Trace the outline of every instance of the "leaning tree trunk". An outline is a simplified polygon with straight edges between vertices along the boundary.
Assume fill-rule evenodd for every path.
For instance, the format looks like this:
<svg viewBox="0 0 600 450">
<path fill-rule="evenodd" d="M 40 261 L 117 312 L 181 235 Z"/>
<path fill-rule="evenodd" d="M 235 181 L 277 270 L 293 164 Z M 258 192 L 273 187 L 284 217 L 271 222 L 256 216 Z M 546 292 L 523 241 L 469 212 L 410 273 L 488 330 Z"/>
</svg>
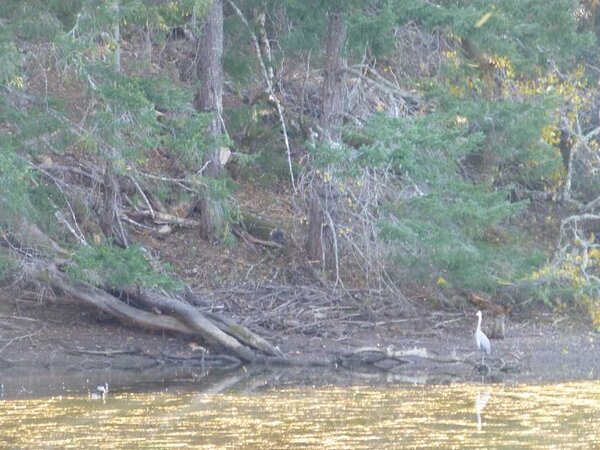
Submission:
<svg viewBox="0 0 600 450">
<path fill-rule="evenodd" d="M 196 94 L 195 103 L 197 111 L 212 114 L 208 131 L 214 142 L 205 159 L 206 166 L 203 172 L 204 176 L 214 179 L 218 178 L 222 170 L 220 155 L 219 137 L 222 131 L 222 103 L 223 81 L 222 56 L 223 50 L 223 0 L 213 0 L 213 5 L 201 30 L 202 34 L 199 44 L 198 54 L 197 75 L 200 83 L 200 87 Z M 213 238 L 223 220 L 222 209 L 219 204 L 211 200 L 209 190 L 205 189 L 199 196 L 196 208 L 200 211 L 201 219 L 200 232 L 204 238 Z"/>
<path fill-rule="evenodd" d="M 340 128 L 344 102 L 343 77 L 345 61 L 342 56 L 346 38 L 346 24 L 343 16 L 339 11 L 329 12 L 326 42 L 326 55 L 325 74 L 322 90 L 322 99 L 320 123 L 321 129 L 321 142 L 334 146 L 340 139 Z M 306 245 L 307 254 L 310 261 L 323 263 L 324 267 L 330 269 L 337 265 L 337 248 L 335 248 L 335 212 L 338 195 L 330 180 L 325 180 L 319 175 L 315 175 L 310 187 L 308 211 L 309 220 Z"/>
</svg>

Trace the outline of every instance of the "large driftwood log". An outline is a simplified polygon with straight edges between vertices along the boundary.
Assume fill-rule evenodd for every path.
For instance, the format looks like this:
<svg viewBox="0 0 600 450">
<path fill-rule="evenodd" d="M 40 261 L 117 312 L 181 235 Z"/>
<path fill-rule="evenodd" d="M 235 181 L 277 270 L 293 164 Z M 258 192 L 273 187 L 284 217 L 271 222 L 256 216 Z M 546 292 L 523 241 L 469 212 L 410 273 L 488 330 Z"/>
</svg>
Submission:
<svg viewBox="0 0 600 450">
<path fill-rule="evenodd" d="M 219 328 L 226 333 L 234 337 L 249 347 L 262 351 L 264 354 L 274 356 L 283 356 L 282 352 L 276 347 L 272 345 L 260 336 L 229 318 L 220 314 L 209 312 L 204 314 Z M 207 302 L 201 298 L 187 286 L 184 291 L 184 299 L 190 303 L 199 306 L 207 306 Z"/>
<path fill-rule="evenodd" d="M 132 307 L 108 292 L 83 281 L 72 280 L 59 268 L 68 263 L 67 252 L 54 243 L 54 245 L 47 245 L 49 252 L 56 255 L 55 260 L 33 259 L 23 255 L 28 267 L 28 275 L 32 281 L 47 283 L 54 288 L 114 316 L 123 322 L 146 328 L 180 332 L 202 337 L 207 343 L 227 349 L 244 362 L 254 362 L 260 354 L 273 357 L 281 357 L 281 352 L 251 331 L 229 319 L 221 316 L 207 317 L 193 305 L 180 299 L 152 292 L 146 289 L 126 288 L 121 291 L 149 310 Z M 40 241 L 53 243 L 53 241 L 37 228 L 21 227 L 25 234 L 33 234 Z M 8 247 L 19 248 L 11 244 L 10 239 L 5 238 L 4 242 Z M 155 314 L 149 311 L 155 308 L 168 314 Z"/>
<path fill-rule="evenodd" d="M 180 300 L 151 292 L 152 291 L 130 288 L 123 291 L 137 302 L 151 308 L 155 308 L 175 315 L 175 317 L 168 314 L 156 314 L 137 308 L 132 307 L 103 290 L 81 281 L 70 281 L 64 273 L 52 266 L 45 267 L 39 263 L 34 275 L 37 280 L 49 283 L 53 288 L 57 288 L 72 297 L 112 315 L 123 322 L 144 328 L 179 332 L 187 334 L 200 336 L 210 344 L 220 346 L 231 352 L 243 361 L 252 362 L 257 359 L 257 355 L 253 350 L 222 330 L 193 306 Z M 235 329 L 239 335 L 254 336 L 251 332 L 244 327 L 225 320 L 220 320 L 224 327 Z M 261 339 L 249 339 L 268 355 L 278 355 L 277 350 L 268 344 L 261 343 Z"/>
<path fill-rule="evenodd" d="M 56 269 L 40 269 L 36 277 L 40 281 L 48 282 L 52 287 L 56 288 L 74 298 L 112 315 L 122 322 L 144 328 L 154 330 L 172 331 L 192 335 L 197 334 L 194 329 L 178 319 L 167 315 L 160 315 L 129 306 L 119 299 L 102 290 L 84 282 L 74 282 L 68 279 L 65 274 Z"/>
<path fill-rule="evenodd" d="M 129 297 L 149 308 L 156 308 L 167 313 L 172 314 L 185 323 L 210 344 L 222 346 L 236 355 L 246 362 L 254 362 L 257 358 L 257 354 L 251 349 L 243 344 L 235 338 L 224 332 L 196 308 L 189 304 L 177 299 L 169 297 L 144 289 L 127 288 L 124 291 Z"/>
</svg>

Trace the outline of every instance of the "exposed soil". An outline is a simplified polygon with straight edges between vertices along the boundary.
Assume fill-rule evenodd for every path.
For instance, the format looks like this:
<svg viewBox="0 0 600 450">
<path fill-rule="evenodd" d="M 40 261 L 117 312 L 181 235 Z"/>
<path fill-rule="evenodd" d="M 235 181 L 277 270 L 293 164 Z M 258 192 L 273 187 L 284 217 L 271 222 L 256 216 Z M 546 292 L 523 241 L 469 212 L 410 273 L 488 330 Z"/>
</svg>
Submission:
<svg viewBox="0 0 600 450">
<path fill-rule="evenodd" d="M 220 374 L 228 360 L 211 360 L 209 354 L 202 360 L 203 349 L 200 344 L 185 337 L 130 328 L 122 325 L 108 317 L 67 300 L 41 301 L 31 295 L 21 294 L 19 300 L 5 295 L 0 300 L 0 381 L 7 386 L 19 386 L 25 392 L 47 391 L 49 386 L 70 383 L 80 386 L 100 384 L 108 378 L 113 383 L 130 386 L 140 383 L 158 383 L 167 380 L 194 380 L 209 371 Z M 492 341 L 493 355 L 488 360 L 492 370 L 485 382 L 542 382 L 600 378 L 600 335 L 588 326 L 565 319 L 553 322 L 550 315 L 508 324 L 506 339 Z M 347 323 L 342 332 L 302 332 L 292 329 L 284 333 L 263 329 L 265 335 L 285 353 L 310 359 L 329 358 L 362 346 L 385 347 L 391 344 L 397 349 L 425 348 L 441 357 L 468 357 L 477 361 L 473 340 L 474 314 L 469 312 L 437 313 L 418 318 L 393 319 L 373 324 L 359 321 Z M 470 365 L 432 362 L 416 358 L 412 364 L 380 363 L 377 368 L 357 365 L 353 371 L 343 367 L 333 371 L 319 370 L 317 378 L 324 383 L 372 382 L 397 381 L 439 383 L 470 381 L 481 382 L 482 376 Z M 499 371 L 502 361 L 516 365 L 516 371 Z M 290 377 L 307 377 L 307 371 L 291 372 Z M 295 382 L 279 377 L 281 383 Z"/>
</svg>

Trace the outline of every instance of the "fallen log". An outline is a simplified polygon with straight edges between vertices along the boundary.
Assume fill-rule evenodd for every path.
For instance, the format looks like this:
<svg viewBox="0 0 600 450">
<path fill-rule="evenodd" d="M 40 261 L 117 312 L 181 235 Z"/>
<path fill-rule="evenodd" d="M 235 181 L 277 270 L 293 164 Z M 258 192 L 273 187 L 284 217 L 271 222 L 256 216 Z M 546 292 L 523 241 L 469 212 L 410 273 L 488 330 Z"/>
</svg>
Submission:
<svg viewBox="0 0 600 450">
<path fill-rule="evenodd" d="M 189 303 L 144 289 L 130 287 L 120 290 L 140 304 L 151 310 L 165 311 L 169 314 L 157 314 L 138 308 L 132 307 L 108 292 L 84 281 L 72 280 L 58 268 L 70 263 L 66 258 L 56 258 L 56 261 L 26 257 L 30 281 L 47 283 L 55 289 L 63 292 L 74 298 L 114 316 L 122 322 L 149 329 L 181 332 L 202 337 L 207 343 L 224 348 L 244 362 L 254 362 L 258 356 L 255 350 L 244 344 L 248 343 L 268 356 L 279 356 L 280 352 L 244 327 L 222 317 L 216 317 L 217 325 Z M 52 250 L 62 256 L 68 253 L 58 246 L 58 250 L 51 246 Z M 38 230 L 39 237 L 52 241 Z M 240 336 L 241 341 L 237 339 L 235 335 Z M 5 243 L 10 244 L 6 237 Z"/>
<path fill-rule="evenodd" d="M 226 333 L 234 337 L 249 347 L 262 351 L 264 354 L 274 356 L 283 356 L 282 352 L 277 348 L 255 333 L 231 319 L 220 314 L 210 312 L 206 312 L 205 315 L 219 328 Z M 207 302 L 202 299 L 188 287 L 184 291 L 184 299 L 192 304 L 199 306 L 208 306 Z"/>
<path fill-rule="evenodd" d="M 208 343 L 214 345 L 220 345 L 237 356 L 245 362 L 252 362 L 256 360 L 257 354 L 250 348 L 246 346 L 230 335 L 224 332 L 197 309 L 193 306 L 180 300 L 152 292 L 146 289 L 132 288 L 127 288 L 123 290 L 129 297 L 149 308 L 154 308 L 174 315 L 191 328 Z"/>
<path fill-rule="evenodd" d="M 54 269 L 40 270 L 36 278 L 41 281 L 47 282 L 52 286 L 74 298 L 112 315 L 122 322 L 148 329 L 179 332 L 190 335 L 197 334 L 194 329 L 178 319 L 167 315 L 160 315 L 129 306 L 122 301 L 103 290 L 81 281 L 74 282 L 68 279 L 64 273 Z"/>
<path fill-rule="evenodd" d="M 152 219 L 157 224 L 165 224 L 174 225 L 186 228 L 196 228 L 200 226 L 200 222 L 196 220 L 187 218 L 179 217 L 179 216 L 159 211 L 141 210 L 125 210 L 124 212 L 126 216 L 134 220 L 147 219 Z"/>
<path fill-rule="evenodd" d="M 35 274 L 36 279 L 47 283 L 72 297 L 112 315 L 122 322 L 149 329 L 181 332 L 186 334 L 200 336 L 209 344 L 222 346 L 245 362 L 254 362 L 258 355 L 251 349 L 220 329 L 193 306 L 182 301 L 145 290 L 132 288 L 125 289 L 124 292 L 137 302 L 148 307 L 174 314 L 176 317 L 166 314 L 157 314 L 129 306 L 121 300 L 101 289 L 82 281 L 70 281 L 64 273 L 53 266 L 45 267 L 35 264 L 38 268 Z"/>
</svg>

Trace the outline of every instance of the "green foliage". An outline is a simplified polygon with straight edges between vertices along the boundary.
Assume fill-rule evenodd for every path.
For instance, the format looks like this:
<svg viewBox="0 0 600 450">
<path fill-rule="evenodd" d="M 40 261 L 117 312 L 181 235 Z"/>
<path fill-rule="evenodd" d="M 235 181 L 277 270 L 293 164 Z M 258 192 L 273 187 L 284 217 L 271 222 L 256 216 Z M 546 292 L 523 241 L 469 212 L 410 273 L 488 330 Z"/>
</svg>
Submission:
<svg viewBox="0 0 600 450">
<path fill-rule="evenodd" d="M 407 89 L 426 91 L 420 116 L 401 119 L 377 116 L 360 129 L 349 127 L 344 136 L 360 143 L 352 146 L 323 144 L 309 150 L 317 167 L 344 194 L 344 188 L 357 185 L 364 174 L 384 173 L 394 186 L 405 188 L 371 204 L 379 227 L 373 238 L 385 243 L 398 266 L 431 281 L 442 279 L 457 286 L 491 290 L 499 280 L 524 277 L 541 258 L 512 226 L 525 205 L 509 203 L 508 186 L 518 183 L 537 190 L 559 185 L 563 164 L 558 150 L 542 139 L 543 129 L 555 124 L 559 98 L 519 91 L 516 85 L 555 69 L 572 68 L 592 42 L 591 35 L 578 29 L 575 1 L 565 0 L 436 1 L 432 0 L 249 0 L 237 3 L 251 22 L 255 9 L 267 11 L 267 32 L 272 40 L 274 61 L 286 61 L 284 76 L 304 70 L 294 55 L 311 51 L 311 74 L 321 67 L 328 14 L 340 11 L 348 26 L 345 50 L 349 63 L 377 61 L 395 47 L 393 32 L 398 24 L 408 23 L 444 34 L 445 48 L 436 50 L 448 63 L 437 80 L 422 80 Z M 169 151 L 185 173 L 177 175 L 208 195 L 213 207 L 233 221 L 238 213 L 228 200 L 233 188 L 226 175 L 214 181 L 198 175 L 211 148 L 233 145 L 224 138 L 213 139 L 206 136 L 211 115 L 197 113 L 192 105 L 195 86 L 175 87 L 167 76 L 155 75 L 161 68 L 134 40 L 142 35 L 161 46 L 171 26 L 198 26 L 212 4 L 210 0 L 153 1 L 143 0 L 37 0 L 27 1 L 7 0 L 0 3 L 0 130 L 9 132 L 0 135 L 0 230 L 13 228 L 23 214 L 54 224 L 53 212 L 66 206 L 61 192 L 29 171 L 30 156 L 50 150 L 56 154 L 89 150 L 94 161 L 111 160 L 115 171 L 129 174 L 131 168 L 155 169 L 150 150 Z M 288 161 L 282 148 L 279 125 L 273 113 L 259 104 L 227 111 L 226 124 L 248 154 L 238 154 L 238 164 L 252 162 L 252 181 L 289 177 Z M 79 249 L 69 270 L 74 277 L 114 288 L 125 285 L 172 286 L 172 279 L 153 267 L 141 248 L 120 249 L 104 246 Z M 224 64 L 236 92 L 256 92 L 262 79 L 246 28 L 226 4 Z M 483 77 L 481 63 L 467 49 L 469 43 L 499 74 L 504 69 L 506 80 Z M 157 183 L 152 186 L 166 198 L 181 198 L 198 192 L 181 193 L 175 183 Z M 118 73 L 114 64 L 117 45 L 114 34 L 116 24 L 121 28 L 122 71 Z M 285 85 L 285 100 L 297 94 L 299 84 Z M 289 122 L 300 102 L 285 104 Z M 309 91 L 318 78 L 306 80 Z"/>
<path fill-rule="evenodd" d="M 0 84 L 11 84 L 20 83 L 17 78 L 19 74 L 20 56 L 17 48 L 13 43 L 8 40 L 7 34 L 0 31 Z"/>
<path fill-rule="evenodd" d="M 537 65 L 551 62 L 561 64 L 571 64 L 587 49 L 593 44 L 593 36 L 589 33 L 583 33 L 578 30 L 575 11 L 577 3 L 570 0 L 551 0 L 547 1 L 527 0 L 503 0 L 492 3 L 486 0 L 459 0 L 454 2 L 421 0 L 397 0 L 397 9 L 401 22 L 418 20 L 428 28 L 442 28 L 451 36 L 468 39 L 481 51 L 496 57 L 500 56 L 508 58 L 517 69 L 531 69 Z"/>
<path fill-rule="evenodd" d="M 293 54 L 319 48 L 326 25 L 326 15 L 321 3 L 319 0 L 310 1 L 298 0 L 285 0 L 285 6 L 289 24 L 289 31 L 282 37 L 281 41 L 286 51 L 293 55 Z M 268 9 L 281 7 L 281 2 L 271 0 Z"/>
<path fill-rule="evenodd" d="M 257 76 L 258 71 L 256 70 L 256 54 L 250 53 L 243 46 L 237 45 L 232 45 L 224 48 L 223 61 L 223 67 L 225 72 L 231 77 L 232 81 L 242 86 L 246 85 Z M 236 23 L 236 28 L 239 29 L 239 23 Z"/>
<path fill-rule="evenodd" d="M 390 53 L 394 48 L 394 39 L 391 39 L 394 27 L 397 23 L 395 6 L 393 0 L 369 0 L 371 1 L 358 2 L 360 7 L 353 10 L 348 14 L 348 43 L 350 48 L 355 55 L 360 58 L 367 52 L 374 57 L 378 57 Z"/>
<path fill-rule="evenodd" d="M 18 261 L 9 254 L 2 252 L 0 254 L 0 282 L 4 282 L 9 280 L 15 273 L 17 273 L 20 267 L 19 261 Z"/>
<path fill-rule="evenodd" d="M 226 146 L 230 144 L 225 136 L 221 136 L 216 139 L 209 136 L 207 132 L 207 128 L 212 120 L 212 115 L 208 113 L 199 113 L 192 112 L 176 115 L 165 123 L 169 133 L 162 136 L 163 145 L 174 150 L 192 171 L 197 171 L 202 168 L 206 155 L 209 150 L 218 146 Z"/>
<path fill-rule="evenodd" d="M 49 10 L 53 12 L 56 17 L 62 24 L 65 31 L 72 29 L 76 22 L 77 14 L 81 11 L 82 1 L 84 0 L 46 0 Z"/>
<path fill-rule="evenodd" d="M 41 41 L 52 40 L 62 29 L 62 25 L 55 15 L 48 8 L 44 1 L 31 1 L 23 2 L 16 0 L 8 0 L 6 5 L 0 10 L 0 15 L 5 12 L 10 17 L 9 28 L 18 38 L 33 41 Z"/>
<path fill-rule="evenodd" d="M 27 193 L 32 212 L 32 218 L 39 224 L 39 228 L 51 236 L 55 236 L 60 235 L 61 225 L 56 221 L 48 221 L 47 217 L 53 217 L 55 213 L 66 206 L 66 200 L 63 193 L 58 190 L 54 184 L 48 184 L 46 179 L 36 179 L 36 183 L 29 188 Z"/>
<path fill-rule="evenodd" d="M 327 26 L 327 15 L 332 12 L 341 12 L 348 27 L 348 33 L 347 46 L 350 53 L 362 57 L 367 49 L 372 56 L 380 56 L 392 50 L 394 43 L 390 38 L 393 28 L 397 22 L 397 7 L 394 0 L 351 0 L 347 1 L 299 0 L 284 0 L 285 10 L 288 21 L 288 31 L 281 39 L 282 46 L 290 53 L 321 49 Z M 269 1 L 268 9 L 281 7 L 282 1 Z"/>
<path fill-rule="evenodd" d="M 73 263 L 67 267 L 67 273 L 72 277 L 98 286 L 116 289 L 128 286 L 140 286 L 148 288 L 160 287 L 169 290 L 180 288 L 180 283 L 169 274 L 170 268 L 165 266 L 160 271 L 154 268 L 142 247 L 134 246 L 124 249 L 107 245 L 101 245 L 94 247 L 82 247 L 72 256 Z"/>
<path fill-rule="evenodd" d="M 167 78 L 144 76 L 135 79 L 135 82 L 144 95 L 145 101 L 148 101 L 157 111 L 169 111 L 178 110 L 190 112 L 192 111 L 193 92 L 183 87 L 173 85 L 171 81 Z"/>
<path fill-rule="evenodd" d="M 536 269 L 544 256 L 530 247 L 512 224 L 526 204 L 510 202 L 508 192 L 498 187 L 498 180 L 507 183 L 525 180 L 529 184 L 541 183 L 561 166 L 560 157 L 551 146 L 540 142 L 541 131 L 550 121 L 547 105 L 542 99 L 528 103 L 505 101 L 493 102 L 436 93 L 439 101 L 435 112 L 421 117 L 396 119 L 383 116 L 374 117 L 359 133 L 364 144 L 357 149 L 342 145 L 322 145 L 311 149 L 317 168 L 326 173 L 334 172 L 338 180 L 347 180 L 355 184 L 363 172 L 387 169 L 395 173 L 405 190 L 395 199 L 381 205 L 375 215 L 379 217 L 380 241 L 387 243 L 396 265 L 412 278 L 416 276 L 432 282 L 439 280 L 457 287 L 467 287 L 492 291 L 500 280 L 513 280 L 524 276 Z M 493 154 L 492 163 L 465 179 L 465 160 L 482 152 Z M 351 129 L 345 135 L 353 136 Z"/>
<path fill-rule="evenodd" d="M 22 160 L 18 158 L 12 146 L 12 139 L 0 134 L 0 212 L 0 231 L 15 230 L 15 226 L 23 216 L 29 215 L 31 211 L 29 200 L 27 196 L 30 173 Z"/>
<path fill-rule="evenodd" d="M 261 103 L 248 106 L 243 104 L 236 108 L 225 110 L 226 119 L 229 129 L 238 131 L 238 141 L 241 141 L 241 147 L 234 156 L 235 164 L 245 168 L 240 174 L 249 180 L 251 179 L 266 184 L 282 180 L 289 180 L 289 168 L 287 156 L 281 137 L 281 129 L 272 123 L 277 123 L 275 118 L 276 112 L 272 106 Z M 293 140 L 293 136 L 288 128 L 288 136 Z"/>
<path fill-rule="evenodd" d="M 195 14 L 198 20 L 203 18 L 209 11 L 212 4 L 212 0 L 184 0 L 180 1 L 172 1 L 159 4 L 157 13 L 161 17 L 164 30 L 170 29 L 170 27 L 181 26 L 187 24 L 191 15 Z"/>
<path fill-rule="evenodd" d="M 507 193 L 495 189 L 488 183 L 474 183 L 464 179 L 459 170 L 458 161 L 485 143 L 485 134 L 481 131 L 473 131 L 464 121 L 457 121 L 454 114 L 435 113 L 415 120 L 403 120 L 380 118 L 370 124 L 368 131 L 376 144 L 363 148 L 359 159 L 370 165 L 377 162 L 380 166 L 390 160 L 400 175 L 419 189 L 420 194 L 389 202 L 385 207 L 380 221 L 381 239 L 394 244 L 394 259 L 402 266 L 411 268 L 413 273 L 434 280 L 440 277 L 458 286 L 491 289 L 499 279 L 512 277 L 521 272 L 522 267 L 529 255 L 525 253 L 519 258 L 519 247 L 514 239 L 503 238 L 500 243 L 490 242 L 488 232 L 497 225 L 510 230 L 510 219 L 516 216 L 524 205 L 509 203 Z"/>
<path fill-rule="evenodd" d="M 552 180 L 558 179 L 562 166 L 560 151 L 542 139 L 543 129 L 552 124 L 557 101 L 554 97 L 538 95 L 526 95 L 522 99 L 506 98 L 495 100 L 487 100 L 475 92 L 459 96 L 450 94 L 449 89 L 438 86 L 430 92 L 450 120 L 454 115 L 454 120 L 462 121 L 468 128 L 470 135 L 478 134 L 482 139 L 477 149 L 487 161 L 487 167 L 480 167 L 497 184 L 504 185 L 515 181 L 527 186 L 542 188 Z"/>
<path fill-rule="evenodd" d="M 532 251 L 530 246 L 523 246 L 523 240 L 515 228 L 510 226 L 510 218 L 515 216 L 523 205 L 509 204 L 503 192 L 492 192 L 482 187 L 460 182 L 441 191 L 433 191 L 428 195 L 413 198 L 389 207 L 387 219 L 381 219 L 381 240 L 394 244 L 393 256 L 397 265 L 405 270 L 409 267 L 411 276 L 430 281 L 444 280 L 455 287 L 492 291 L 500 280 L 514 280 L 525 276 L 544 260 L 541 252 Z M 497 229 L 503 229 L 502 234 L 498 238 L 492 233 Z"/>
<path fill-rule="evenodd" d="M 94 71 L 98 80 L 93 92 L 100 104 L 92 118 L 96 120 L 95 127 L 99 138 L 105 143 L 116 149 L 124 149 L 124 154 L 133 159 L 147 148 L 155 147 L 158 143 L 157 134 L 159 128 L 153 101 L 148 97 L 148 93 L 152 94 L 147 81 L 140 81 L 139 77 L 123 75 L 102 67 L 96 67 Z"/>
<path fill-rule="evenodd" d="M 253 178 L 264 185 L 271 185 L 277 182 L 289 182 L 290 174 L 289 164 L 286 153 L 282 148 L 267 144 L 260 152 L 254 155 L 255 157 L 251 159 L 254 168 L 258 169 L 257 174 L 255 170 L 248 175 L 254 173 Z M 294 173 L 299 173 L 300 169 L 296 163 L 293 163 L 293 167 Z"/>
</svg>

